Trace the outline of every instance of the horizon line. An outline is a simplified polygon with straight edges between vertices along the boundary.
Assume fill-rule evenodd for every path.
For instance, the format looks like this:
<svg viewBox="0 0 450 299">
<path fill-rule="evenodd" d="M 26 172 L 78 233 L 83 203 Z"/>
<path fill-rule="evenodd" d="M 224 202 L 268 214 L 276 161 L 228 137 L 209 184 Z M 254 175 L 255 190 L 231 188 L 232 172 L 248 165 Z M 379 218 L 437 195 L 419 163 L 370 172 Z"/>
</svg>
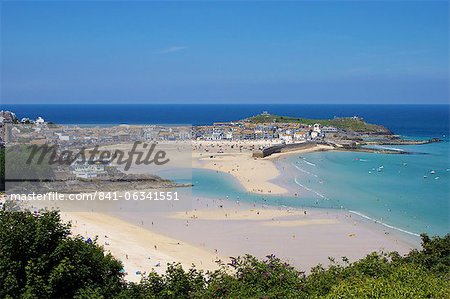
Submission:
<svg viewBox="0 0 450 299">
<path fill-rule="evenodd" d="M 143 105 L 212 105 L 210 106 L 217 105 L 318 105 L 316 106 L 323 105 L 383 105 L 387 106 L 402 105 L 429 105 L 427 106 L 436 105 L 450 105 L 450 101 L 447 103 L 138 103 L 140 102 L 132 103 L 91 103 L 93 102 L 87 103 L 1 103 L 0 106 L 5 105 L 68 105 L 120 105 L 124 106 Z"/>
</svg>

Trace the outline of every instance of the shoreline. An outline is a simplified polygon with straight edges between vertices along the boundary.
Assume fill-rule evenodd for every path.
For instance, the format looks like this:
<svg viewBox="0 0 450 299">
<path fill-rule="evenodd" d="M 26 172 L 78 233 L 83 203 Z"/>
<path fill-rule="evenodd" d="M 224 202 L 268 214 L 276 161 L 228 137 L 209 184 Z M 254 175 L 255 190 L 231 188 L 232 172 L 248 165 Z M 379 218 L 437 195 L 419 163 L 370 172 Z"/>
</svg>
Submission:
<svg viewBox="0 0 450 299">
<path fill-rule="evenodd" d="M 299 208 L 266 205 L 262 202 L 241 202 L 223 199 L 197 198 L 190 210 L 157 212 L 135 212 L 125 213 L 120 211 L 104 213 L 86 212 L 60 212 L 64 220 L 73 220 L 76 225 L 73 229 L 73 233 L 85 236 L 98 236 L 99 243 L 123 262 L 128 281 L 139 281 L 141 277 L 139 273 L 149 273 L 152 269 L 159 273 L 164 273 L 167 263 L 180 262 L 185 270 L 193 263 L 201 270 L 213 270 L 218 268 L 217 260 L 225 261 L 231 256 L 243 255 L 248 253 L 260 258 L 273 253 L 300 269 L 309 271 L 311 267 L 320 263 L 328 265 L 328 255 L 337 258 L 347 256 L 352 262 L 374 251 L 397 251 L 402 254 L 413 248 L 420 248 L 419 240 L 416 234 L 410 235 L 395 227 L 382 223 L 356 211 L 321 208 L 317 207 Z M 310 148 L 274 154 L 261 159 L 252 158 L 250 150 L 255 144 L 245 143 L 233 151 L 224 152 L 224 146 L 217 146 L 217 142 L 202 144 L 202 150 L 207 146 L 207 151 L 194 150 L 192 163 L 193 167 L 230 174 L 247 192 L 263 195 L 283 195 L 293 191 L 275 181 L 282 172 L 277 162 L 291 155 L 321 151 L 333 150 L 333 147 L 320 145 Z"/>
<path fill-rule="evenodd" d="M 255 170 L 264 161 L 272 162 L 273 168 L 265 165 L 264 169 L 265 175 L 258 177 L 258 180 L 255 180 L 256 172 L 249 171 L 237 175 L 237 171 L 229 171 L 226 164 L 229 160 L 219 160 L 223 163 L 217 163 L 217 156 L 224 155 L 234 157 L 233 153 L 219 154 L 209 153 L 215 157 L 212 158 L 216 163 L 202 164 L 194 164 L 198 168 L 211 170 L 224 173 L 231 175 L 236 182 L 241 187 L 248 192 L 263 195 L 287 195 L 298 196 L 298 191 L 293 190 L 290 186 L 283 184 L 278 181 L 283 171 L 278 163 L 292 155 L 316 152 L 325 151 L 336 151 L 347 152 L 352 150 L 339 149 L 325 145 L 317 144 L 316 146 L 308 148 L 302 148 L 297 150 L 275 153 L 263 158 L 256 158 L 246 159 L 253 161 Z M 372 218 L 358 211 L 345 210 L 378 225 L 378 230 L 389 229 L 396 233 L 401 237 L 411 237 L 414 239 L 420 238 L 419 234 L 405 230 Z M 261 186 L 278 186 L 275 191 L 284 190 L 281 192 L 275 192 L 270 188 L 267 193 Z M 325 199 L 322 194 L 316 194 Z M 266 171 L 271 171 L 269 176 Z M 241 161 L 241 157 L 236 160 Z"/>
<path fill-rule="evenodd" d="M 209 148 L 203 152 L 198 151 L 198 146 L 194 147 L 193 156 L 193 168 L 207 169 L 220 172 L 227 173 L 236 178 L 246 191 L 258 194 L 286 195 L 290 191 L 272 182 L 281 175 L 274 162 L 277 159 L 290 155 L 320 151 L 326 151 L 335 149 L 331 146 L 323 145 L 316 145 L 315 147 L 298 149 L 287 152 L 275 153 L 269 156 L 262 158 L 253 158 L 251 151 L 232 151 L 224 152 L 223 149 L 227 144 L 230 149 L 240 143 L 224 143 L 219 147 L 220 142 L 202 142 L 202 149 L 209 145 Z M 246 143 L 253 147 L 261 143 Z M 217 148 L 220 150 L 212 151 Z"/>
<path fill-rule="evenodd" d="M 328 256 L 338 258 L 345 256 L 354 261 L 374 251 L 398 251 L 401 255 L 418 246 L 417 243 L 394 233 L 389 229 L 380 229 L 380 225 L 344 210 L 336 210 L 317 208 L 293 208 L 282 206 L 277 207 L 259 203 L 241 202 L 226 199 L 196 198 L 191 209 L 183 211 L 170 210 L 159 212 L 126 212 L 120 211 L 104 213 L 88 212 L 61 212 L 62 219 L 73 223 L 72 232 L 87 237 L 98 237 L 98 243 L 123 262 L 127 280 L 138 282 L 144 272 L 149 273 L 152 269 L 161 274 L 167 269 L 166 263 L 178 262 L 187 270 L 193 262 L 200 270 L 216 270 L 218 266 L 215 261 L 220 260 L 225 262 L 232 256 L 251 254 L 259 258 L 273 253 L 297 268 L 308 273 L 312 267 L 320 263 L 328 266 Z"/>
<path fill-rule="evenodd" d="M 329 145 L 317 144 L 313 147 L 295 149 L 281 152 L 276 152 L 262 158 L 254 158 L 250 149 L 262 144 L 261 142 L 246 142 L 247 145 L 251 145 L 246 152 L 238 151 L 223 151 L 223 147 L 228 146 L 229 148 L 240 143 L 232 142 L 208 141 L 196 142 L 202 144 L 203 149 L 209 146 L 208 151 L 202 152 L 198 151 L 198 146 L 194 146 L 193 154 L 193 161 L 192 165 L 194 168 L 207 169 L 219 172 L 228 173 L 238 180 L 240 184 L 246 191 L 258 194 L 287 195 L 290 191 L 274 182 L 281 174 L 274 162 L 280 159 L 283 159 L 291 155 L 301 154 L 324 151 L 355 152 L 377 153 L 384 154 L 411 154 L 408 152 L 394 150 L 380 149 L 360 148 L 354 149 L 336 148 Z"/>
</svg>

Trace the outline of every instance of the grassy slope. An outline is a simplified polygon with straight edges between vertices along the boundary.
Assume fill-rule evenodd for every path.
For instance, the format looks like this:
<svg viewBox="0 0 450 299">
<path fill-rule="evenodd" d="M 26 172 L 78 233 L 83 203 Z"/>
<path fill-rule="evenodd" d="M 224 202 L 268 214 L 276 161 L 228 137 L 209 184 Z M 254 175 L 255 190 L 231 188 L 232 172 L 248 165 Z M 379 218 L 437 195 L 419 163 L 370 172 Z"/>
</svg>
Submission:
<svg viewBox="0 0 450 299">
<path fill-rule="evenodd" d="M 361 132 L 383 132 L 387 133 L 390 131 L 384 127 L 379 125 L 369 124 L 362 120 L 350 118 L 338 118 L 326 120 L 318 119 L 314 119 L 298 118 L 286 116 L 268 115 L 256 115 L 258 116 L 251 117 L 246 120 L 252 123 L 300 123 L 308 125 L 312 125 L 318 123 L 324 126 L 332 126 L 341 129 L 356 131 Z"/>
</svg>

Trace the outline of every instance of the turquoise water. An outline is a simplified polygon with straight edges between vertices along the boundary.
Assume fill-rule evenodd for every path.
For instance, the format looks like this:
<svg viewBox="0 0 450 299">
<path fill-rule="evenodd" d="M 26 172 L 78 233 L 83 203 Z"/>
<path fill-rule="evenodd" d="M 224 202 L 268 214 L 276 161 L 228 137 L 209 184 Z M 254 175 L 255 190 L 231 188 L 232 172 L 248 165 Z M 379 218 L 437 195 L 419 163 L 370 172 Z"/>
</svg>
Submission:
<svg viewBox="0 0 450 299">
<path fill-rule="evenodd" d="M 448 141 L 443 143 L 418 146 L 403 146 L 394 147 L 426 154 L 400 155 L 395 155 L 343 152 L 321 152 L 304 155 L 302 159 L 298 156 L 291 156 L 287 161 L 296 170 L 293 174 L 297 189 L 306 196 L 320 203 L 327 201 L 337 206 L 357 212 L 387 224 L 415 233 L 446 234 L 449 230 L 449 208 L 450 166 L 448 152 Z"/>
<path fill-rule="evenodd" d="M 283 175 L 276 181 L 294 192 L 299 192 L 300 197 L 263 196 L 246 193 L 242 188 L 231 176 L 210 171 L 193 170 L 193 195 L 235 199 L 243 201 L 292 206 L 297 207 L 310 206 L 350 210 L 384 223 L 415 234 L 425 232 L 432 234 L 444 234 L 449 232 L 449 173 L 445 170 L 450 167 L 448 135 L 449 135 L 450 105 L 90 105 L 88 110 L 84 105 L 2 105 L 2 109 L 9 109 L 16 112 L 18 116 L 35 118 L 40 115 L 47 120 L 56 123 L 89 124 L 137 123 L 146 124 L 192 124 L 196 125 L 211 124 L 218 121 L 233 121 L 266 111 L 275 114 L 311 118 L 332 118 L 336 116 L 360 116 L 369 122 L 384 125 L 395 133 L 417 139 L 445 136 L 446 142 L 427 145 L 395 147 L 426 154 L 406 155 L 389 155 L 329 152 L 315 153 L 304 155 L 305 160 L 293 155 L 279 165 Z M 164 177 L 172 178 L 181 183 L 190 183 L 190 170 L 183 172 L 160 173 Z M 381 171 L 376 171 L 380 166 L 384 166 Z M 431 169 L 435 171 L 434 175 L 430 174 Z"/>
<path fill-rule="evenodd" d="M 346 152 L 320 152 L 291 156 L 281 161 L 278 165 L 283 174 L 276 182 L 288 187 L 292 194 L 298 191 L 299 197 L 279 196 L 262 196 L 245 192 L 231 176 L 210 171 L 194 170 L 193 175 L 194 185 L 193 194 L 199 196 L 211 196 L 236 200 L 299 207 L 317 207 L 339 209 L 345 209 L 372 219 L 391 227 L 414 234 L 425 232 L 433 235 L 437 234 L 442 235 L 449 232 L 449 212 L 450 176 L 449 143 L 445 142 L 416 146 L 394 146 L 398 148 L 418 153 L 410 155 L 396 155 Z M 432 169 L 436 174 L 431 174 Z"/>
</svg>

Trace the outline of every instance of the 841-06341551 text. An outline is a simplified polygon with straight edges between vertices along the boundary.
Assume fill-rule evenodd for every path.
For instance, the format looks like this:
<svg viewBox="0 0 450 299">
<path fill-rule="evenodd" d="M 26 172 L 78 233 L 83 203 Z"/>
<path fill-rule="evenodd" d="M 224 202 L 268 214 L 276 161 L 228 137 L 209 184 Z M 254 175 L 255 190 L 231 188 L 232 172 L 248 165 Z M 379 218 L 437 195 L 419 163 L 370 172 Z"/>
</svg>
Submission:
<svg viewBox="0 0 450 299">
<path fill-rule="evenodd" d="M 114 191 L 97 191 L 89 193 L 77 193 L 67 194 L 55 192 L 51 192 L 43 194 L 38 193 L 22 194 L 10 194 L 9 196 L 11 200 L 20 201 L 92 201 L 96 200 L 101 201 L 117 201 L 121 200 L 130 201 L 176 201 L 180 200 L 177 191 L 120 191 L 122 192 Z"/>
</svg>

